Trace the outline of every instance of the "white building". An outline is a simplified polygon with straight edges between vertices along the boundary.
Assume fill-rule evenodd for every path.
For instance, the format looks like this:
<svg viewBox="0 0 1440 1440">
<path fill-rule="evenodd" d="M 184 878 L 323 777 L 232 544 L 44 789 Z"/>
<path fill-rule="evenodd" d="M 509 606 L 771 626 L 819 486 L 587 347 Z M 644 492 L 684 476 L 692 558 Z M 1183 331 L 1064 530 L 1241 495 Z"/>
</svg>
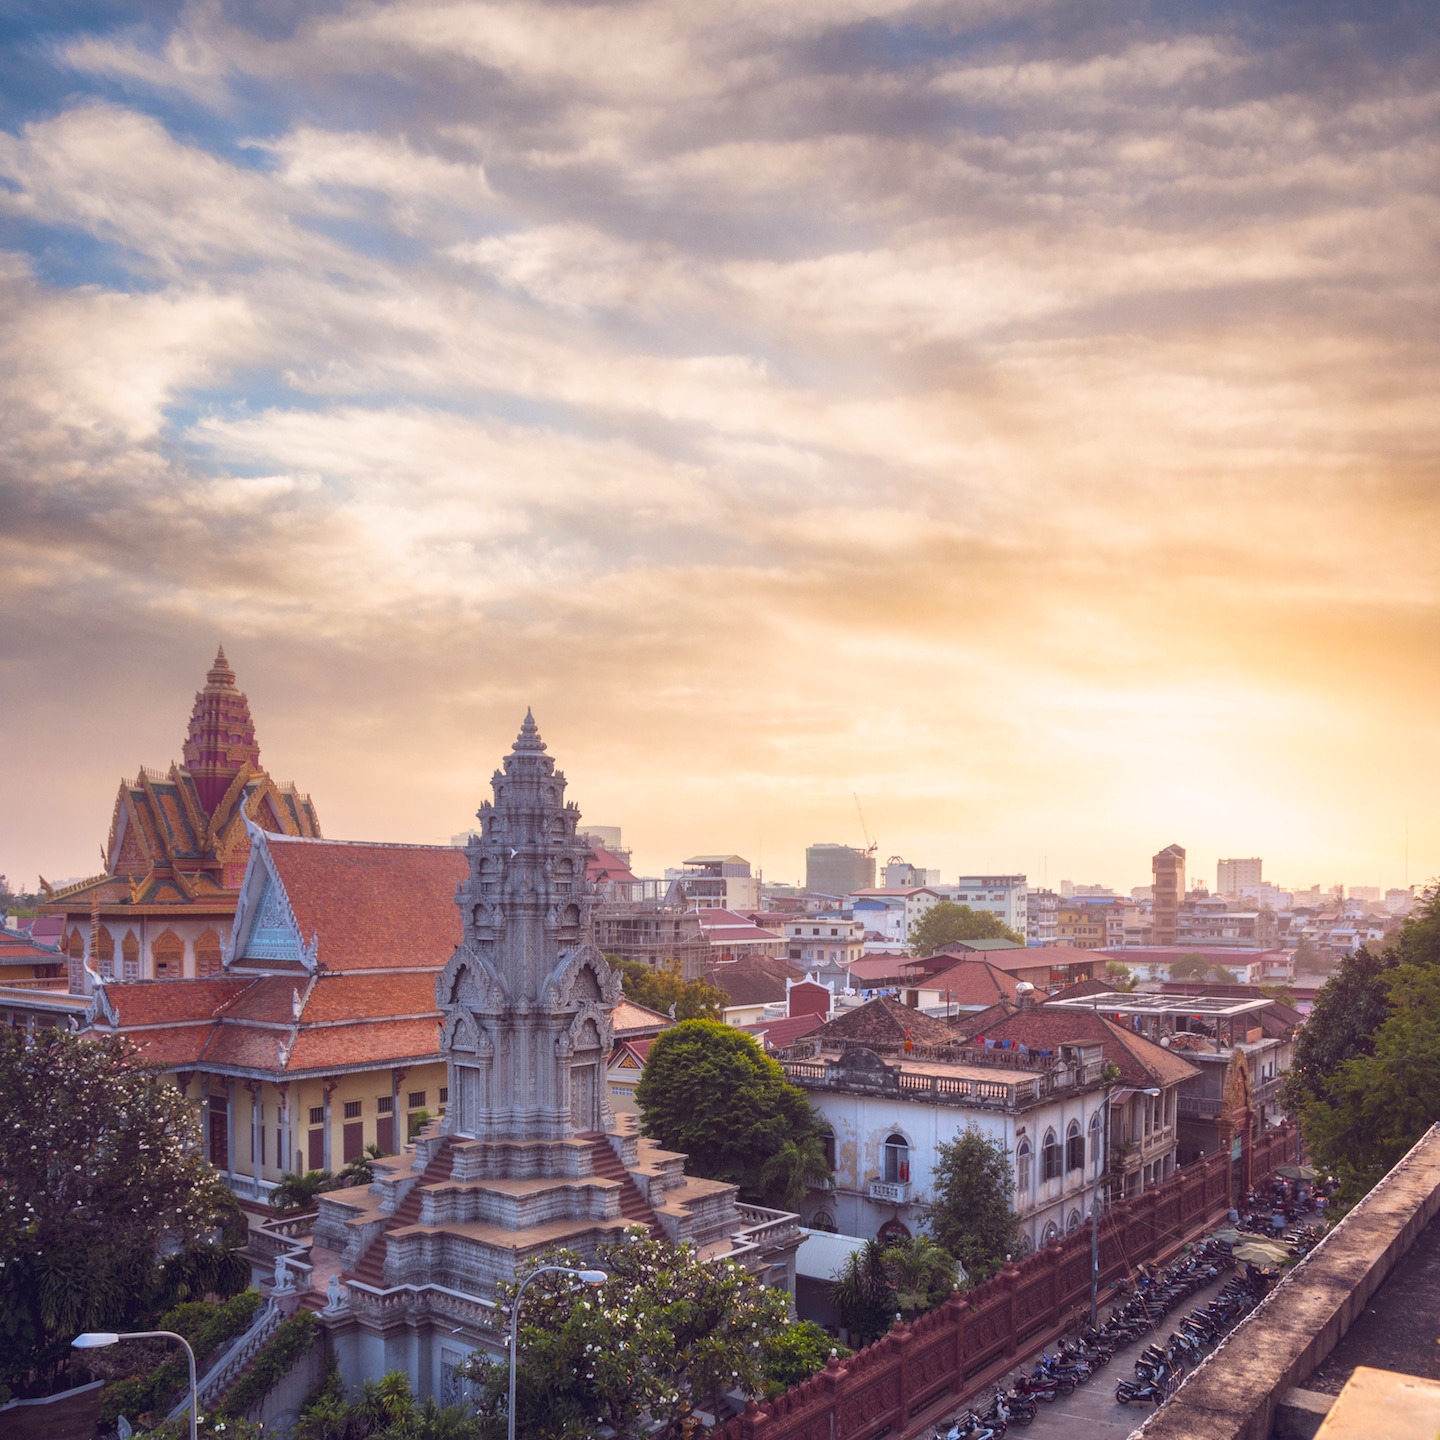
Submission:
<svg viewBox="0 0 1440 1440">
<path fill-rule="evenodd" d="M 760 888 L 758 879 L 752 875 L 749 862 L 739 855 L 702 855 L 688 858 L 680 869 L 668 868 L 664 876 L 670 884 L 670 901 L 675 904 L 683 888 L 687 908 L 715 908 L 741 912 L 760 908 Z"/>
<path fill-rule="evenodd" d="M 865 951 L 865 922 L 839 913 L 804 916 L 785 923 L 784 928 L 787 944 L 787 955 L 790 960 L 811 963 L 834 963 L 846 966 L 859 960 Z"/>
<path fill-rule="evenodd" d="M 1017 1039 L 1009 1050 L 957 1046 L 955 1030 L 883 998 L 832 1021 L 793 1046 L 783 1063 L 788 1079 L 801 1086 L 827 1124 L 835 1181 L 833 1190 L 812 1190 L 801 1207 L 807 1225 L 862 1237 L 914 1234 L 931 1199 L 939 1144 L 954 1141 L 971 1124 L 1008 1152 L 1013 1166 L 1022 1248 L 1032 1248 L 1079 1226 L 1089 1213 L 1091 1188 L 1102 1163 L 1108 1052 L 1114 1050 L 1130 1083 L 1116 1088 L 1110 1142 L 1125 1148 L 1122 1164 L 1126 1194 L 1160 1182 L 1174 1171 L 1178 1085 L 1196 1073 L 1194 1067 L 1100 1017 L 1048 1012 L 1044 1006 L 1015 1014 L 1002 1024 L 1021 1034 L 1077 1033 L 1075 1042 L 1060 1040 L 1027 1049 Z M 1160 1091 L 1154 1098 L 1137 1092 L 1152 1086 Z"/>
<path fill-rule="evenodd" d="M 1217 875 L 1216 892 L 1221 895 L 1238 897 L 1242 895 L 1247 887 L 1259 887 L 1263 882 L 1262 874 L 1263 860 L 1259 857 L 1221 859 L 1217 861 Z"/>
<path fill-rule="evenodd" d="M 1027 916 L 1025 933 L 1028 944 L 1034 946 L 1054 945 L 1058 943 L 1058 921 L 1057 914 L 1061 897 L 1054 891 L 1047 889 L 1038 889 L 1027 893 Z"/>
<path fill-rule="evenodd" d="M 941 878 L 940 869 L 926 869 L 912 865 L 899 856 L 891 856 L 883 869 L 883 884 L 885 888 L 926 887 L 938 886 Z"/>
<path fill-rule="evenodd" d="M 1020 935 L 1028 935 L 1028 888 L 1026 875 L 961 875 L 953 886 L 939 886 L 939 893 L 944 899 L 994 914 Z"/>
<path fill-rule="evenodd" d="M 872 940 L 867 947 L 872 952 L 902 954 L 908 947 L 911 926 L 942 898 L 938 890 L 928 887 L 869 887 L 851 893 L 847 899 L 854 920 L 862 924 L 863 931 L 882 937 L 877 941 Z"/>
</svg>

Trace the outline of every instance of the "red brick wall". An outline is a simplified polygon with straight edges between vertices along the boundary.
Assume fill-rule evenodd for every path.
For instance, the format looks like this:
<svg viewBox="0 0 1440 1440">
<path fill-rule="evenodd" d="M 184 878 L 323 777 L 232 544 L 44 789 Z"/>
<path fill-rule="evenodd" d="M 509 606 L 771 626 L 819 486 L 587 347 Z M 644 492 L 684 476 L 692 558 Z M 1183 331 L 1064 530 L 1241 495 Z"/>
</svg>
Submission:
<svg viewBox="0 0 1440 1440">
<path fill-rule="evenodd" d="M 953 1406 L 1005 1374 L 1020 1356 L 1047 1342 L 1074 1322 L 1089 1306 L 1091 1232 L 1087 1225 L 1019 1262 L 985 1284 L 894 1330 L 843 1363 L 837 1361 L 772 1402 L 754 1403 L 716 1433 L 725 1440 L 871 1440 L 917 1434 L 947 1406 Z M 1178 1171 L 1169 1181 L 1115 1207 L 1100 1222 L 1100 1282 L 1102 1299 L 1112 1282 L 1128 1276 L 1140 1263 L 1168 1259 L 1187 1241 L 1217 1224 L 1230 1208 L 1230 1156 L 1218 1152 Z M 1255 1142 L 1252 1164 L 1257 1181 L 1295 1157 L 1295 1131 L 1286 1124 Z"/>
</svg>

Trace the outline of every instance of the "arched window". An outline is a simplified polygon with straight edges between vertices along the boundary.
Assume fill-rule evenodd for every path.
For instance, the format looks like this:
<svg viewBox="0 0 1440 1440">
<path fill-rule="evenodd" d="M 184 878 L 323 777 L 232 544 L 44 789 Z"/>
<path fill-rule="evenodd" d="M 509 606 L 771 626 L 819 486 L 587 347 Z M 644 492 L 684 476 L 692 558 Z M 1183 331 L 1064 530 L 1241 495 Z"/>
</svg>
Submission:
<svg viewBox="0 0 1440 1440">
<path fill-rule="evenodd" d="M 1018 1197 L 1029 1198 L 1032 1186 L 1032 1148 L 1028 1138 L 1021 1138 L 1016 1149 L 1016 1191 Z"/>
<path fill-rule="evenodd" d="M 122 976 L 125 981 L 139 980 L 140 976 L 140 965 L 139 958 L 140 952 L 139 941 L 132 929 L 125 934 L 122 943 Z"/>
<path fill-rule="evenodd" d="M 1053 1129 L 1047 1129 L 1042 1146 L 1042 1180 L 1048 1181 L 1058 1178 L 1062 1175 L 1063 1159 L 1062 1148 Z"/>
<path fill-rule="evenodd" d="M 904 1136 L 898 1133 L 893 1133 L 885 1140 L 883 1148 L 883 1179 L 890 1183 L 908 1183 L 910 1176 L 909 1145 Z"/>
<path fill-rule="evenodd" d="M 83 960 L 85 951 L 85 940 L 83 934 L 79 928 L 72 928 L 69 934 L 67 945 L 67 955 L 74 960 Z"/>
<path fill-rule="evenodd" d="M 809 1229 L 830 1233 L 838 1233 L 838 1228 L 834 1217 L 827 1209 L 821 1208 L 814 1213 L 809 1222 Z"/>
<path fill-rule="evenodd" d="M 1091 1119 L 1089 1126 L 1090 1148 L 1090 1161 L 1092 1173 L 1099 1174 L 1101 1170 L 1103 1135 L 1103 1115 L 1101 1111 L 1097 1110 Z"/>
<path fill-rule="evenodd" d="M 96 969 L 103 979 L 112 979 L 114 974 L 114 940 L 108 928 L 101 926 L 98 930 L 96 946 Z"/>
<path fill-rule="evenodd" d="M 1045 1227 L 1041 1239 L 1041 1244 L 1046 1245 L 1059 1238 L 1059 1229 L 1055 1222 L 1051 1221 Z"/>
<path fill-rule="evenodd" d="M 833 1128 L 828 1127 L 820 1132 L 819 1136 L 826 1162 L 833 1172 L 835 1168 L 837 1156 L 836 1137 Z"/>
<path fill-rule="evenodd" d="M 154 979 L 178 979 L 183 977 L 184 961 L 184 943 L 173 931 L 167 930 L 152 943 L 152 956 Z"/>
<path fill-rule="evenodd" d="M 1081 1223 L 1081 1216 L 1078 1209 L 1072 1209 L 1066 1221 L 1066 1233 L 1068 1234 L 1078 1229 Z"/>
<path fill-rule="evenodd" d="M 1077 1120 L 1072 1120 L 1067 1129 L 1065 1168 L 1067 1172 L 1078 1169 L 1083 1170 L 1085 1162 L 1085 1138 Z"/>
<path fill-rule="evenodd" d="M 195 942 L 196 976 L 201 977 L 217 974 L 221 968 L 221 942 L 215 932 L 207 930 Z"/>
<path fill-rule="evenodd" d="M 1026 1256 L 1032 1253 L 1034 1248 L 1032 1238 L 1028 1232 L 1023 1232 L 1020 1237 L 1018 1247 L 1018 1253 L 1021 1257 Z"/>
</svg>

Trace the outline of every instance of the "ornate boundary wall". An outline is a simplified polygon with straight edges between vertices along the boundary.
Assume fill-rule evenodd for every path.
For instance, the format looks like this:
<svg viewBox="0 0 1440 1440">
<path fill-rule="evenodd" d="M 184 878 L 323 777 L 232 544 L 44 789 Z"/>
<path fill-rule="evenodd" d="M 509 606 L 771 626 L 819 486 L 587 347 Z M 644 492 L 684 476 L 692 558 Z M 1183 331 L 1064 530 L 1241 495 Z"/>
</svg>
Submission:
<svg viewBox="0 0 1440 1440">
<path fill-rule="evenodd" d="M 844 1363 L 832 1358 L 826 1368 L 771 1402 L 747 1404 L 746 1411 L 715 1432 L 723 1440 L 902 1440 L 923 1430 L 939 1415 L 1008 1372 L 1020 1357 L 1048 1343 L 1089 1310 L 1091 1231 L 1084 1226 L 963 1295 L 957 1292 L 946 1303 L 908 1325 L 901 1324 Z M 1181 1169 L 1169 1181 L 1115 1207 L 1101 1220 L 1099 1251 L 1101 1293 L 1145 1262 L 1163 1261 L 1227 1214 L 1231 1203 L 1232 1162 L 1227 1149 Z M 1250 1172 L 1258 1177 L 1295 1158 L 1295 1132 L 1287 1122 L 1253 1143 Z"/>
</svg>

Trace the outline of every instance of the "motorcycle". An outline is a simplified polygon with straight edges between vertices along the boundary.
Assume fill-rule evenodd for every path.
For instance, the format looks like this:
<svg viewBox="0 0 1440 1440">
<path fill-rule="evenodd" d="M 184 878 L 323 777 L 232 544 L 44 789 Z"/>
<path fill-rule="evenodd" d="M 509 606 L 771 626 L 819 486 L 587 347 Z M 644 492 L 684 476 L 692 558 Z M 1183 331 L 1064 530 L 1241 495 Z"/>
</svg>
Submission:
<svg viewBox="0 0 1440 1440">
<path fill-rule="evenodd" d="M 1174 1391 L 1179 1380 L 1162 1368 L 1152 1378 L 1133 1381 L 1121 1380 L 1117 1386 L 1115 1398 L 1121 1404 L 1152 1402 L 1158 1408 Z"/>
</svg>

